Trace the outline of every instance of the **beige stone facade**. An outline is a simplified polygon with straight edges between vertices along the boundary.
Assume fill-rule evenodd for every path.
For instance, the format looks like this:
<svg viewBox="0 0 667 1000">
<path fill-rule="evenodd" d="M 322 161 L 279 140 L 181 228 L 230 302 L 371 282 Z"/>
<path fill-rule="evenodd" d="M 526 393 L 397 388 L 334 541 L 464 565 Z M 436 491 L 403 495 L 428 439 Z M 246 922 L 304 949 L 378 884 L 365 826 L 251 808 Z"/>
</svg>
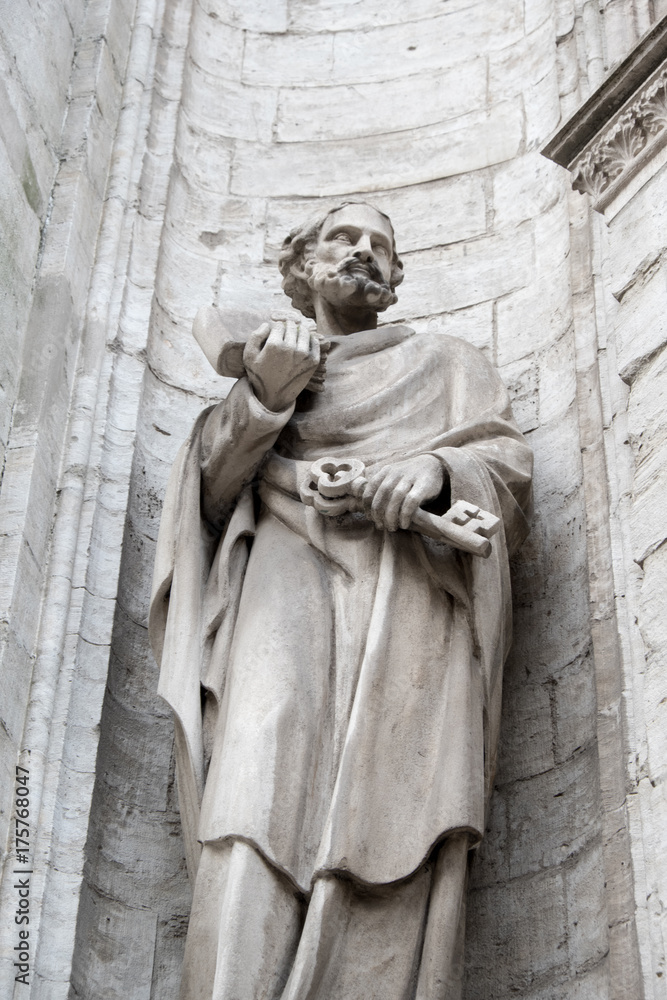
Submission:
<svg viewBox="0 0 667 1000">
<path fill-rule="evenodd" d="M 171 717 L 156 695 L 157 673 L 147 642 L 146 619 L 160 508 L 172 459 L 201 408 L 226 394 L 231 382 L 215 375 L 191 335 L 193 316 L 207 302 L 290 316 L 276 264 L 281 240 L 308 213 L 360 195 L 391 214 L 407 276 L 386 319 L 462 337 L 486 353 L 511 391 L 517 420 L 536 454 L 533 531 L 513 564 L 515 640 L 506 670 L 500 762 L 486 837 L 472 870 L 467 937 L 467 1000 L 665 1000 L 667 874 L 665 777 L 667 733 L 665 444 L 667 299 L 664 264 L 667 175 L 660 138 L 603 199 L 571 189 L 576 176 L 540 153 L 549 139 L 575 128 L 583 102 L 600 93 L 600 117 L 588 125 L 577 156 L 592 148 L 659 75 L 661 62 L 634 73 L 617 105 L 605 101 L 615 71 L 659 35 L 665 0 L 257 0 L 100 0 L 13 4 L 0 2 L 0 277 L 3 476 L 0 495 L 2 662 L 0 669 L 0 824 L 4 861 L 0 901 L 0 994 L 10 997 L 163 1000 L 175 997 L 190 902 L 174 785 Z M 30 771 L 30 987 L 15 982 L 15 767 Z"/>
</svg>

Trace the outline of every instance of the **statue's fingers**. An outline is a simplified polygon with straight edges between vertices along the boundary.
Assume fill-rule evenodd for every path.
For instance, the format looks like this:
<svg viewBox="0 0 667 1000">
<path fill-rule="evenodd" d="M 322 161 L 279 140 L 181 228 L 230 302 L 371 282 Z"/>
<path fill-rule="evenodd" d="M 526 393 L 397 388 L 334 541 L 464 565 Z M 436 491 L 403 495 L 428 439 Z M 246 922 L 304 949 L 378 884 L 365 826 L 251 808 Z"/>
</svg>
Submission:
<svg viewBox="0 0 667 1000">
<path fill-rule="evenodd" d="M 405 530 L 409 529 L 415 514 L 423 499 L 422 495 L 423 491 L 415 484 L 405 497 L 401 506 L 399 516 L 399 524 L 401 528 Z"/>
<path fill-rule="evenodd" d="M 385 526 L 391 531 L 395 531 L 400 525 L 400 516 L 406 496 L 410 489 L 410 482 L 406 480 L 402 479 L 394 488 L 384 511 L 384 518 Z"/>
<path fill-rule="evenodd" d="M 388 464 L 373 472 L 369 477 L 369 482 L 375 484 L 376 488 L 386 477 L 392 473 L 392 468 Z"/>
<path fill-rule="evenodd" d="M 296 324 L 296 346 L 297 350 L 305 354 L 309 354 L 310 348 L 311 333 L 309 328 L 305 323 L 301 323 Z"/>
<path fill-rule="evenodd" d="M 296 322 L 292 320 L 287 320 L 284 325 L 284 341 L 285 345 L 293 349 L 297 348 L 298 330 Z"/>
<path fill-rule="evenodd" d="M 358 498 L 363 509 L 365 510 L 369 510 L 375 493 L 375 488 L 369 480 L 368 480 L 360 493 Z"/>
<path fill-rule="evenodd" d="M 388 471 L 389 467 L 385 466 L 368 477 L 367 481 L 359 498 L 365 510 L 370 510 L 371 505 L 376 492 Z"/>
<path fill-rule="evenodd" d="M 319 339 L 315 333 L 311 333 L 307 331 L 308 338 L 305 349 L 308 351 L 309 357 L 316 366 L 320 363 L 321 356 L 321 348 Z"/>
<path fill-rule="evenodd" d="M 271 329 L 269 322 L 263 324 L 248 337 L 245 345 L 243 354 L 244 360 L 252 359 L 256 358 L 259 353 L 264 346 Z"/>
<path fill-rule="evenodd" d="M 272 321 L 269 335 L 266 342 L 268 344 L 276 345 L 284 343 L 285 333 L 285 323 L 282 321 Z"/>
<path fill-rule="evenodd" d="M 377 523 L 381 523 L 385 521 L 385 512 L 388 507 L 400 480 L 400 473 L 390 469 L 387 473 L 378 487 L 373 498 L 371 506 L 371 516 Z M 407 491 L 407 487 L 400 499 L 399 504 Z"/>
<path fill-rule="evenodd" d="M 261 348 L 265 342 L 270 332 L 272 327 L 268 321 L 260 325 L 248 338 L 246 344 L 254 348 Z"/>
</svg>

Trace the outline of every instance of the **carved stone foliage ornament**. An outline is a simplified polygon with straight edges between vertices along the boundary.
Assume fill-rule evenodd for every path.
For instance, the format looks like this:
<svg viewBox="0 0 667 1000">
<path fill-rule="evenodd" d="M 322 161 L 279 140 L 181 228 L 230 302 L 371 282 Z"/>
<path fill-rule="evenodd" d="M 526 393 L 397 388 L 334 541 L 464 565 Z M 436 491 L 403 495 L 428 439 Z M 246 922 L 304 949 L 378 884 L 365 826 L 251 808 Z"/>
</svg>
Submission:
<svg viewBox="0 0 667 1000">
<path fill-rule="evenodd" d="M 621 64 L 614 69 L 598 89 L 559 129 L 542 150 L 543 154 L 570 170 L 573 189 L 591 196 L 594 209 L 604 212 L 616 199 L 618 206 L 632 194 L 628 189 L 636 176 L 640 179 L 633 184 L 642 183 L 662 164 L 662 151 L 667 143 L 667 17 L 663 17 L 644 37 Z"/>
<path fill-rule="evenodd" d="M 648 156 L 656 152 L 667 140 L 667 68 L 658 77 L 626 111 L 619 115 L 610 128 L 604 131 L 585 153 L 577 158 L 569 168 L 573 176 L 573 189 L 589 194 L 599 203 L 603 194 L 629 178 Z"/>
<path fill-rule="evenodd" d="M 465 890 L 469 855 L 483 835 L 499 730 L 503 665 L 511 642 L 511 601 L 508 559 L 526 535 L 533 458 L 511 414 L 507 391 L 480 351 L 460 340 L 392 323 L 378 328 L 378 314 L 394 302 L 403 271 L 389 218 L 366 203 L 346 203 L 290 233 L 279 257 L 284 289 L 306 319 L 294 322 L 204 308 L 195 322 L 195 336 L 217 371 L 237 379 L 225 400 L 203 411 L 173 466 L 160 527 L 150 617 L 151 642 L 160 667 L 160 692 L 174 710 L 179 801 L 193 901 L 182 975 L 181 1000 L 457 1000 L 462 990 Z"/>
</svg>

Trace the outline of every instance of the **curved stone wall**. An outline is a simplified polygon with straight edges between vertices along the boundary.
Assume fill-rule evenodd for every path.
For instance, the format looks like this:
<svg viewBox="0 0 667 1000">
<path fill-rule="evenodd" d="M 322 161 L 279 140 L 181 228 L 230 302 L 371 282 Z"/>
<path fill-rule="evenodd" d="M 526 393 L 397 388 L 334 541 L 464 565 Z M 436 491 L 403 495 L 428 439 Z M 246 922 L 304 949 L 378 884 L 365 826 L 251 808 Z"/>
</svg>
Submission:
<svg viewBox="0 0 667 1000">
<path fill-rule="evenodd" d="M 574 344 L 567 181 L 536 150 L 558 123 L 560 113 L 555 0 L 414 0 L 410 3 L 340 0 L 194 0 L 169 191 L 164 215 L 120 579 L 112 658 L 105 704 L 73 979 L 73 996 L 117 997 L 165 999 L 174 995 L 189 904 L 174 796 L 171 723 L 155 695 L 156 677 L 146 638 L 147 605 L 160 506 L 171 461 L 201 407 L 225 393 L 230 385 L 213 374 L 190 334 L 194 313 L 207 301 L 286 314 L 276 263 L 279 243 L 292 225 L 314 210 L 360 194 L 391 213 L 407 273 L 398 304 L 385 316 L 468 338 L 497 365 L 514 398 L 516 416 L 536 451 L 534 527 L 514 566 L 515 644 L 506 671 L 502 747 L 487 837 L 473 864 L 468 920 L 467 995 L 471 999 L 604 1000 L 609 990 L 596 726 L 595 678 L 590 649 L 587 569 Z M 120 337 L 133 337 L 130 318 Z"/>
</svg>

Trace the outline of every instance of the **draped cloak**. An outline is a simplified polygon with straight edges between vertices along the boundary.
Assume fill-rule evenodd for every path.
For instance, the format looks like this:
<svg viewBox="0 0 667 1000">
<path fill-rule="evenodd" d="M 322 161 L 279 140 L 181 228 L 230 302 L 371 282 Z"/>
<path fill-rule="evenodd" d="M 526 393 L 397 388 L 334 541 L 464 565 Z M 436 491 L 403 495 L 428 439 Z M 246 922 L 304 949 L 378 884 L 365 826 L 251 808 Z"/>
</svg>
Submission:
<svg viewBox="0 0 667 1000">
<path fill-rule="evenodd" d="M 307 895 L 319 873 L 342 872 L 365 884 L 385 884 L 410 877 L 449 832 L 468 830 L 472 844 L 483 835 L 485 807 L 494 771 L 501 702 L 502 667 L 511 641 L 511 600 L 508 559 L 526 535 L 533 457 L 512 416 L 507 391 L 480 351 L 461 340 L 396 325 L 333 339 L 324 391 L 307 408 L 274 413 L 261 406 L 245 377 L 237 381 L 226 400 L 201 415 L 173 465 L 160 527 L 149 624 L 152 646 L 161 669 L 159 691 L 173 709 L 176 728 L 177 778 L 189 871 L 194 878 L 201 843 L 238 839 L 248 842 Z M 436 456 L 448 473 L 452 502 L 462 498 L 501 517 L 502 525 L 486 561 L 408 531 L 385 532 L 358 513 L 329 519 L 299 501 L 298 488 L 313 461 L 326 456 L 361 459 L 369 472 L 405 458 L 425 454 Z M 210 767 L 204 775 L 201 690 L 209 691 L 219 706 Z M 218 516 L 202 515 L 202 491 L 217 504 Z"/>
</svg>

